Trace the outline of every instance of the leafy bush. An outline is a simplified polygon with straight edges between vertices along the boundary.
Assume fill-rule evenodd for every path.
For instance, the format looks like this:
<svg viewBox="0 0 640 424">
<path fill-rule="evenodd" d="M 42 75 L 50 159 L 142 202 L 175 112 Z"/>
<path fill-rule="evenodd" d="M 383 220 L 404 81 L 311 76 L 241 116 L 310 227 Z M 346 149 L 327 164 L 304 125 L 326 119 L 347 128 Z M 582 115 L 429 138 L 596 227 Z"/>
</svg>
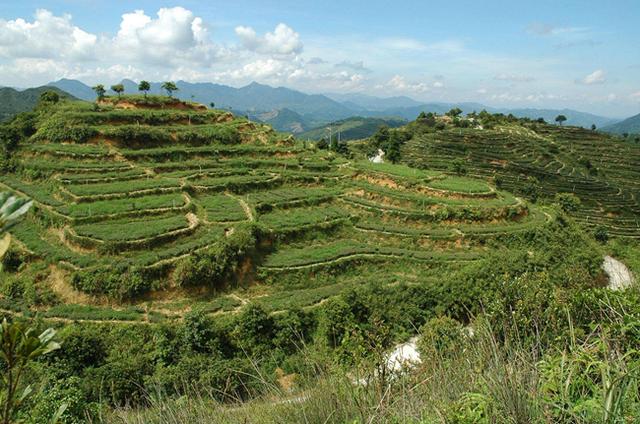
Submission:
<svg viewBox="0 0 640 424">
<path fill-rule="evenodd" d="M 558 193 L 555 197 L 555 202 L 560 205 L 561 209 L 566 212 L 575 212 L 580 209 L 581 203 L 579 197 L 572 193 Z"/>
<path fill-rule="evenodd" d="M 446 317 L 437 317 L 430 320 L 421 327 L 418 347 L 422 355 L 427 358 L 437 358 L 448 357 L 454 354 L 462 351 L 465 343 L 465 336 L 462 325 L 456 320 Z"/>
</svg>

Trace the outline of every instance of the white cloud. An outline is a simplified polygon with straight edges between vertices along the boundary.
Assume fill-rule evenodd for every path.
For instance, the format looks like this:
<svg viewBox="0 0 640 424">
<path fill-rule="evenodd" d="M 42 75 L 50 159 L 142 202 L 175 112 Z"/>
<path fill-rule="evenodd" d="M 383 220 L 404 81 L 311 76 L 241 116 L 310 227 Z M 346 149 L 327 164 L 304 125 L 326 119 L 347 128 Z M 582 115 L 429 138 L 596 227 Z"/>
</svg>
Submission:
<svg viewBox="0 0 640 424">
<path fill-rule="evenodd" d="M 308 60 L 307 59 L 307 64 L 312 65 L 320 65 L 328 63 L 327 61 L 319 57 L 313 57 Z"/>
<path fill-rule="evenodd" d="M 590 29 L 585 27 L 559 27 L 551 24 L 539 22 L 535 22 L 530 24 L 527 28 L 527 32 L 535 35 L 542 36 L 560 36 L 570 34 L 581 34 L 586 33 L 590 31 Z"/>
<path fill-rule="evenodd" d="M 640 100 L 640 91 L 636 92 L 630 95 L 630 96 L 632 99 L 636 99 Z"/>
<path fill-rule="evenodd" d="M 478 94 L 484 95 L 488 93 L 488 90 L 485 88 L 481 88 L 476 91 L 477 95 Z"/>
<path fill-rule="evenodd" d="M 602 84 L 606 82 L 606 76 L 604 71 L 602 70 L 596 70 L 582 79 L 581 78 L 580 83 L 587 85 Z"/>
<path fill-rule="evenodd" d="M 530 24 L 527 28 L 527 32 L 542 37 L 553 39 L 555 42 L 554 47 L 559 48 L 571 48 L 579 46 L 588 46 L 592 47 L 602 43 L 601 42 L 594 40 L 593 37 L 592 29 L 587 27 L 560 27 L 549 24 L 537 22 Z"/>
<path fill-rule="evenodd" d="M 535 103 L 543 101 L 548 101 L 555 100 L 559 98 L 557 95 L 544 93 L 529 93 L 531 94 L 522 93 L 505 92 L 498 94 L 494 94 L 490 96 L 490 99 L 498 102 L 515 103 L 523 102 L 526 103 Z"/>
<path fill-rule="evenodd" d="M 409 38 L 393 37 L 395 38 L 385 38 L 376 43 L 386 49 L 404 50 L 411 51 L 417 51 L 426 49 L 427 46 L 423 43 L 415 39 Z"/>
<path fill-rule="evenodd" d="M 207 29 L 202 19 L 196 16 L 190 11 L 181 7 L 161 8 L 157 13 L 157 18 L 153 19 L 141 10 L 123 14 L 118 33 L 112 41 L 113 47 L 120 57 L 127 57 L 132 60 L 149 62 L 157 65 L 171 63 L 178 64 L 186 60 L 200 64 L 207 65 L 220 59 L 226 54 L 225 50 L 210 41 Z"/>
<path fill-rule="evenodd" d="M 518 82 L 531 82 L 535 80 L 533 77 L 525 75 L 511 74 L 502 73 L 495 76 L 494 79 L 499 81 L 503 81 L 515 83 Z"/>
<path fill-rule="evenodd" d="M 92 57 L 97 41 L 97 36 L 86 32 L 75 26 L 71 22 L 72 17 L 68 15 L 57 17 L 47 10 L 38 9 L 35 14 L 33 22 L 28 22 L 23 19 L 19 19 L 8 21 L 0 20 L 0 56 L 7 58 L 50 58 L 61 57 L 71 59 L 80 59 Z"/>
<path fill-rule="evenodd" d="M 128 76 L 138 75 L 131 71 L 135 63 L 142 66 L 149 65 L 161 68 L 170 68 L 186 61 L 200 65 L 207 66 L 221 59 L 228 52 L 210 41 L 204 21 L 190 11 L 181 7 L 159 9 L 156 19 L 148 16 L 141 10 L 123 14 L 118 33 L 114 37 L 100 36 L 87 32 L 74 25 L 70 15 L 54 16 L 49 10 L 37 9 L 32 23 L 21 19 L 10 21 L 0 20 L 0 58 L 14 60 L 13 68 L 20 69 L 25 59 L 38 59 L 36 69 L 26 69 L 27 74 L 39 75 L 43 65 L 52 70 L 59 68 L 65 69 L 64 76 L 85 75 L 95 72 L 98 78 L 106 74 L 113 75 L 120 69 Z M 80 65 L 86 66 L 86 72 L 76 72 Z M 52 77 L 61 77 L 60 72 L 56 71 Z M 56 61 L 54 66 L 44 60 Z M 129 64 L 122 66 L 123 60 Z"/>
<path fill-rule="evenodd" d="M 408 93 L 423 93 L 429 90 L 428 84 L 424 83 L 411 83 L 407 81 L 405 77 L 399 75 L 395 75 L 383 86 L 379 88 L 384 88 L 391 89 L 392 91 Z"/>
<path fill-rule="evenodd" d="M 444 83 L 440 81 L 437 81 L 432 84 L 433 89 L 434 88 L 444 88 Z"/>
<path fill-rule="evenodd" d="M 350 61 L 346 60 L 341 62 L 334 65 L 336 67 L 341 68 L 345 68 L 360 72 L 371 72 L 371 70 L 365 66 L 363 61 Z"/>
<path fill-rule="evenodd" d="M 268 32 L 263 36 L 259 36 L 253 28 L 246 26 L 239 26 L 235 28 L 235 32 L 240 39 L 244 47 L 248 50 L 264 54 L 281 55 L 300 54 L 303 49 L 303 43 L 300 41 L 299 34 L 285 24 L 281 23 L 276 26 L 274 32 Z"/>
<path fill-rule="evenodd" d="M 431 43 L 426 43 L 412 38 L 394 37 L 389 38 L 383 38 L 373 43 L 380 48 L 386 50 L 390 50 L 403 51 L 409 53 L 414 53 L 421 52 L 433 54 L 453 54 L 462 52 L 465 49 L 463 43 L 457 40 L 444 40 Z"/>
</svg>

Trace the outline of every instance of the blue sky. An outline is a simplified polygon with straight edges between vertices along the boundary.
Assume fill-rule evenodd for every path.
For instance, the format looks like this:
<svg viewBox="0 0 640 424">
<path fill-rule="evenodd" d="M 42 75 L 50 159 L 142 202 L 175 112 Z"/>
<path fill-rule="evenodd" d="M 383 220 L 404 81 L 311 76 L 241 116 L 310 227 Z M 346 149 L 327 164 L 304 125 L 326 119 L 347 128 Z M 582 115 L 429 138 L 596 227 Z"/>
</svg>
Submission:
<svg viewBox="0 0 640 424">
<path fill-rule="evenodd" d="M 90 0 L 40 1 L 21 0 L 0 3 L 0 85 L 25 87 L 39 85 L 62 77 L 79 79 L 87 83 L 112 83 L 126 77 L 131 79 L 210 81 L 239 87 L 252 81 L 294 88 L 307 92 L 358 92 L 383 96 L 407 95 L 422 101 L 473 101 L 499 107 L 568 107 L 614 117 L 626 117 L 640 112 L 640 1 L 623 0 L 614 2 L 590 1 L 459 1 L 455 2 L 403 1 L 223 1 L 106 1 Z"/>
</svg>

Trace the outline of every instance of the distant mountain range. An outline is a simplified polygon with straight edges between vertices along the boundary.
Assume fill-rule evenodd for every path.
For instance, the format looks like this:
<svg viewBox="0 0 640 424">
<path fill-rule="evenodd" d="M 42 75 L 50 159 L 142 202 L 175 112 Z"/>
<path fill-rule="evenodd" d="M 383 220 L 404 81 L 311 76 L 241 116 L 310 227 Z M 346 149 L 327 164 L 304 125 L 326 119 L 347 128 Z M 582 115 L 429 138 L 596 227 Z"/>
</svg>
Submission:
<svg viewBox="0 0 640 424">
<path fill-rule="evenodd" d="M 608 132 L 616 134 L 622 134 L 626 133 L 631 134 L 640 134 L 640 114 L 638 114 L 622 121 L 602 128 L 602 130 Z"/>
<path fill-rule="evenodd" d="M 568 118 L 566 125 L 589 127 L 594 124 L 599 128 L 608 127 L 620 121 L 618 120 L 568 109 L 517 109 L 493 108 L 477 103 L 423 103 L 405 96 L 384 98 L 360 94 L 308 94 L 282 87 L 276 88 L 254 82 L 244 87 L 238 88 L 212 83 L 193 83 L 177 81 L 178 90 L 177 96 L 183 99 L 196 101 L 208 105 L 214 103 L 217 108 L 228 109 L 241 114 L 246 114 L 252 119 L 268 123 L 278 130 L 299 134 L 324 125 L 356 116 L 364 118 L 395 118 L 413 120 L 421 111 L 430 111 L 442 114 L 454 107 L 459 107 L 466 113 L 484 109 L 493 113 L 511 113 L 519 117 L 542 118 L 552 123 L 557 115 L 562 114 Z M 63 79 L 48 84 L 81 99 L 92 100 L 96 97 L 91 87 L 77 80 Z M 137 93 L 137 83 L 130 80 L 122 80 L 126 93 Z M 160 82 L 151 83 L 151 93 L 162 94 Z M 10 105 L 4 108 L 6 116 L 14 107 Z M 27 97 L 29 90 L 18 91 Z M 0 97 L 3 107 L 7 103 Z M 19 110 L 25 110 L 23 105 Z"/>
<path fill-rule="evenodd" d="M 0 122 L 7 121 L 17 114 L 21 112 L 32 110 L 38 102 L 42 93 L 46 91 L 55 91 L 62 96 L 72 97 L 60 89 L 44 86 L 43 87 L 31 88 L 21 91 L 7 87 L 0 88 Z"/>
<path fill-rule="evenodd" d="M 250 115 L 256 115 L 283 109 L 288 109 L 301 116 L 308 125 L 313 126 L 354 115 L 353 111 L 347 107 L 323 95 L 310 95 L 282 87 L 276 88 L 256 83 L 252 83 L 244 87 L 238 88 L 212 83 L 192 83 L 180 81 L 175 83 L 179 89 L 176 95 L 182 99 L 195 101 L 208 105 L 213 102 L 217 108 L 230 109 L 243 112 Z M 65 79 L 48 84 L 68 92 L 79 98 L 86 100 L 92 100 L 96 97 L 91 88 L 78 81 Z M 138 93 L 136 82 L 129 80 L 122 80 L 126 93 Z M 158 94 L 163 93 L 160 82 L 153 82 L 151 86 L 150 93 Z"/>
</svg>

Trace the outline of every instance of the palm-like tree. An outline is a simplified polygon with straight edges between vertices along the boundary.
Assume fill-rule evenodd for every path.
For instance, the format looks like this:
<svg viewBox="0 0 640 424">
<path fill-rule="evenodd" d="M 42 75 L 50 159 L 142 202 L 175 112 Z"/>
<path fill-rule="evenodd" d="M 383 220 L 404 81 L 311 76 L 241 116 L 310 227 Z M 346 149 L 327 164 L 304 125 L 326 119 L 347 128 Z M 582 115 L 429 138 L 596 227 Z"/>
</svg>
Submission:
<svg viewBox="0 0 640 424">
<path fill-rule="evenodd" d="M 144 93 L 144 97 L 146 98 L 147 97 L 147 93 L 151 88 L 150 83 L 147 81 L 144 80 L 140 82 L 138 86 L 138 90 Z"/>
<path fill-rule="evenodd" d="M 56 333 L 51 327 L 40 334 L 36 336 L 35 329 L 22 322 L 8 322 L 6 318 L 0 324 L 0 362 L 2 366 L 0 385 L 4 394 L 1 401 L 2 407 L 0 414 L 3 424 L 11 424 L 16 410 L 32 391 L 31 385 L 24 388 L 21 394 L 17 397 L 20 381 L 28 363 L 61 347 L 53 339 Z M 33 201 L 15 196 L 7 192 L 0 192 L 0 235 L 4 235 L 0 241 L 0 259 L 4 256 L 9 247 L 11 239 L 8 230 L 20 220 L 32 206 Z M 54 420 L 58 420 L 68 405 L 63 404 L 54 416 Z"/>
<path fill-rule="evenodd" d="M 0 235 L 3 235 L 0 241 L 0 260 L 4 255 L 10 246 L 11 237 L 8 231 L 12 226 L 16 224 L 21 217 L 30 209 L 33 204 L 33 201 L 26 199 L 17 197 L 7 192 L 0 192 Z"/>
<path fill-rule="evenodd" d="M 106 91 L 104 85 L 100 84 L 95 85 L 97 86 L 92 87 L 92 90 L 96 93 L 98 101 L 99 99 L 100 101 L 103 97 L 104 98 Z"/>
<path fill-rule="evenodd" d="M 59 344 L 52 340 L 56 333 L 51 327 L 37 336 L 34 328 L 29 327 L 23 322 L 8 322 L 5 318 L 0 325 L 0 358 L 4 364 L 1 381 L 4 393 L 1 415 L 3 424 L 11 424 L 15 411 L 32 391 L 31 385 L 24 388 L 17 400 L 18 387 L 23 373 L 28 363 L 59 348 Z M 65 412 L 66 405 L 62 405 L 59 411 Z M 58 412 L 57 416 L 62 414 Z"/>
<path fill-rule="evenodd" d="M 118 97 L 121 97 L 121 95 L 124 91 L 125 89 L 123 84 L 117 84 L 111 86 L 111 90 L 117 93 Z"/>
</svg>

